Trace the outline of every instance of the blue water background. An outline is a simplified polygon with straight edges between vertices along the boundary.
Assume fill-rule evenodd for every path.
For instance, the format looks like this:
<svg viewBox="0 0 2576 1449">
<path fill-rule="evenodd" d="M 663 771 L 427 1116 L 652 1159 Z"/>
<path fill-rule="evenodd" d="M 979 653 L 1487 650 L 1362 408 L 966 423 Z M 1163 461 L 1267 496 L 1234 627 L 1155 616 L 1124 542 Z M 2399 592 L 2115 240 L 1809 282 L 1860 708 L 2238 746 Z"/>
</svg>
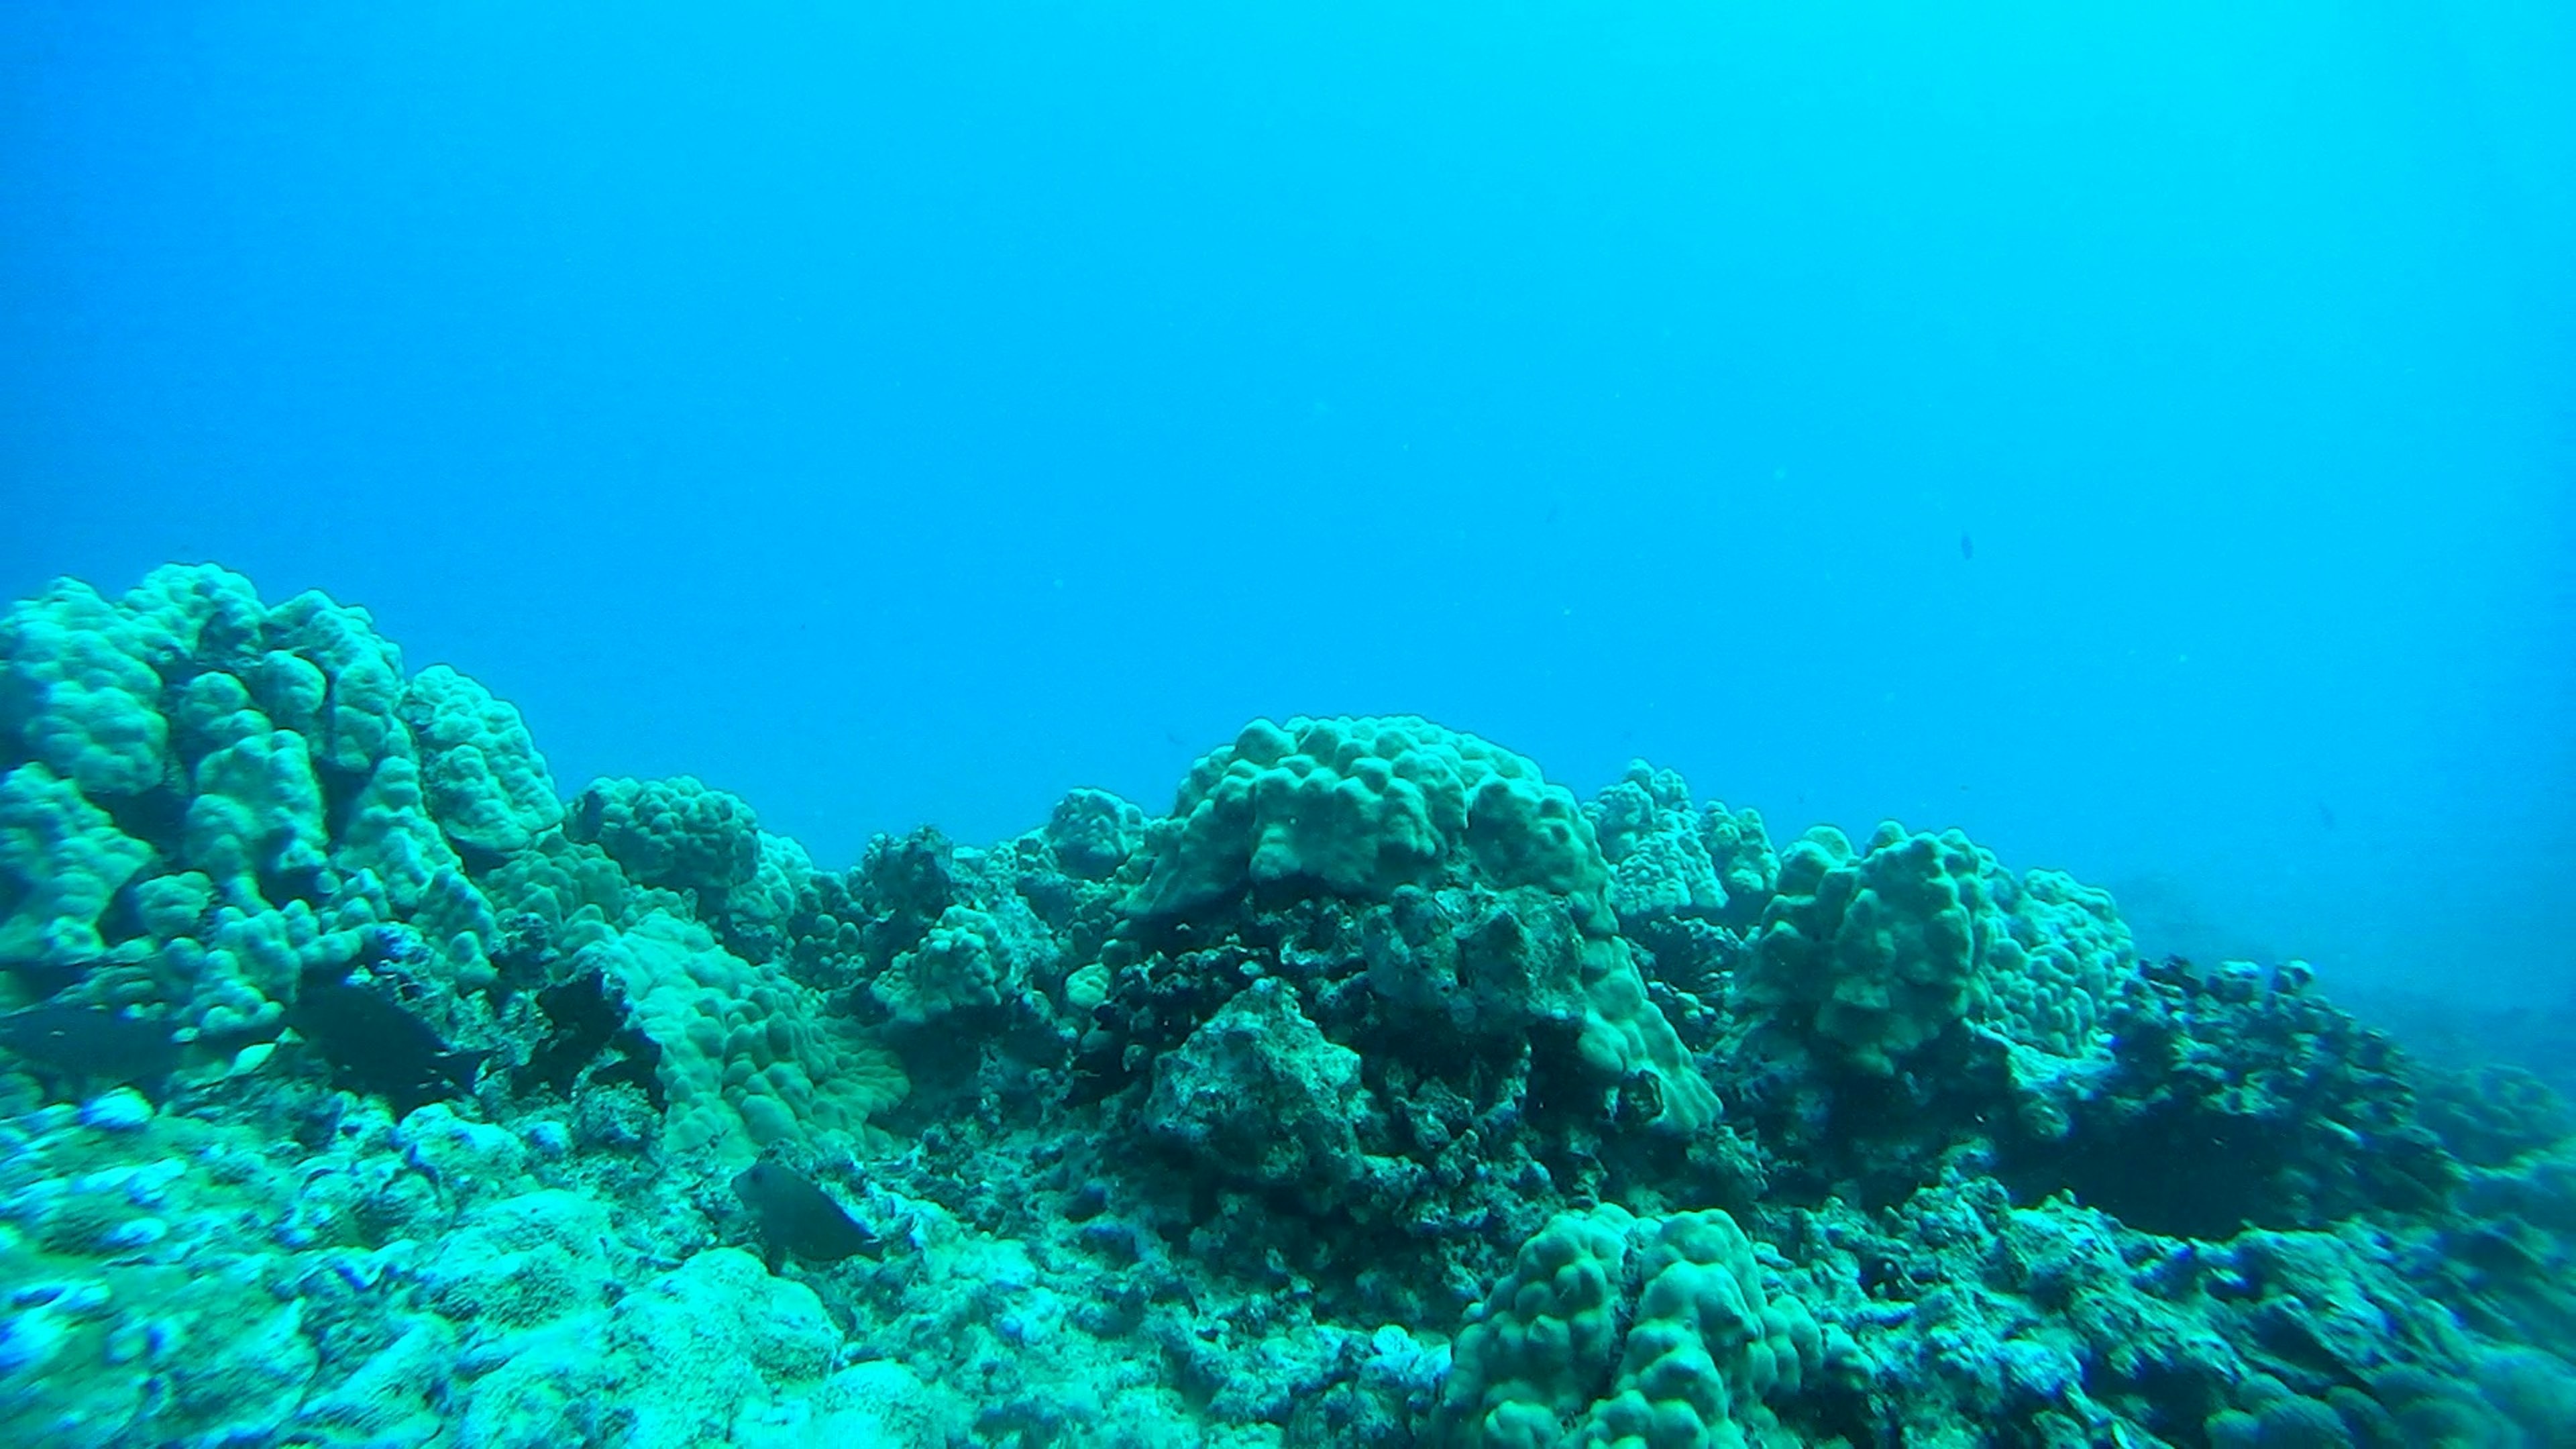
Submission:
<svg viewBox="0 0 2576 1449">
<path fill-rule="evenodd" d="M 222 561 L 277 598 L 311 586 L 370 609 L 416 667 L 448 660 L 519 704 L 567 790 L 600 773 L 698 773 L 838 865 L 878 832 L 933 820 L 970 842 L 1027 828 L 1070 786 L 1104 785 L 1159 809 L 1191 759 L 1258 714 L 1416 711 L 1511 745 L 1586 792 L 1643 754 L 1774 823 L 1961 825 L 2010 860 L 2114 883 L 2152 946 L 2306 955 L 2334 971 L 2499 997 L 2567 994 L 2576 966 L 2576 86 L 2576 13 L 2561 5 L 1140 5 L 964 2 L 921 6 L 9 5 L 0 18 L 0 588 L 15 599 L 68 572 L 118 592 L 164 559 Z"/>
</svg>

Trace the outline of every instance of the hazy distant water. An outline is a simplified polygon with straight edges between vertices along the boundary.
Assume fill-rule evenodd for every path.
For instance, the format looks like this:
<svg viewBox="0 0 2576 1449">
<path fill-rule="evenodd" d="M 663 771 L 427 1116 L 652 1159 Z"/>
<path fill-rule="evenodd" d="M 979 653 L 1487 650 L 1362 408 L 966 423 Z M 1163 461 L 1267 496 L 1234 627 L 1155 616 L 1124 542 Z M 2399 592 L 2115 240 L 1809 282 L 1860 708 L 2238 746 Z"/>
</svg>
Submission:
<svg viewBox="0 0 2576 1449">
<path fill-rule="evenodd" d="M 165 558 L 221 560 L 277 596 L 310 586 L 370 607 L 416 666 L 449 660 L 521 704 L 567 789 L 596 773 L 699 773 L 838 863 L 875 831 L 935 819 L 969 841 L 1020 829 L 1085 782 L 1160 806 L 1189 760 L 1259 712 L 1419 711 L 1518 748 L 1586 791 L 1643 753 L 1774 822 L 1960 824 L 2007 857 L 2118 884 L 2152 944 L 2271 951 L 2468 992 L 2567 994 L 2576 890 L 2576 424 L 2576 11 L 2536 4 L 2395 17 L 2387 7 L 1950 8 L 1709 6 L 1163 7 L 969 4 L 665 15 L 428 5 L 322 18 L 228 6 L 138 20 L 67 4 L 0 8 L 0 584 L 14 598 L 67 571 L 119 590 Z"/>
</svg>

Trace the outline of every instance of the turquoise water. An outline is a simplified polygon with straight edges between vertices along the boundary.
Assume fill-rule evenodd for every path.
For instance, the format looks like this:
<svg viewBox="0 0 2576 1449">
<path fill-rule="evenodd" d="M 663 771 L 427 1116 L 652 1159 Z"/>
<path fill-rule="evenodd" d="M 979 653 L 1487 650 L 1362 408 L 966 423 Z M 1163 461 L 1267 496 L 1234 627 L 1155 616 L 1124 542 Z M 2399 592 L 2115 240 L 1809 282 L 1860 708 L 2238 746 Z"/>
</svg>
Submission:
<svg viewBox="0 0 2576 1449">
<path fill-rule="evenodd" d="M 0 1423 L 30 1444 L 2563 1444 L 2576 1435 L 2572 1050 L 2576 371 L 2576 25 L 2552 8 L 1480 7 L 963 6 L 917 9 L 15 8 L 0 18 L 0 869 Z"/>
</svg>

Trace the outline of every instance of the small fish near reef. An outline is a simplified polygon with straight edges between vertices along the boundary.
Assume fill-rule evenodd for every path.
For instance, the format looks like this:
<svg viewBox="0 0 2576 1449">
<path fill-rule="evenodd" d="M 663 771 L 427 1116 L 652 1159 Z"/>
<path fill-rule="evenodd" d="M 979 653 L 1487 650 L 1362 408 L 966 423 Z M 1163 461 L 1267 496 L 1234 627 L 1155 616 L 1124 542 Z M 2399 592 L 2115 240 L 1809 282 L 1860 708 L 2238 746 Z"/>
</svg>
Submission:
<svg viewBox="0 0 2576 1449">
<path fill-rule="evenodd" d="M 180 1064 L 183 1050 L 168 1022 L 130 1016 L 106 1007 L 47 1004 L 0 1015 L 0 1049 L 15 1054 L 47 1082 L 134 1086 L 157 1098 L 166 1091 L 168 1078 Z"/>
<path fill-rule="evenodd" d="M 367 987 L 319 976 L 306 978 L 286 1022 L 309 1041 L 331 1066 L 335 1083 L 343 1088 L 383 1096 L 399 1117 L 430 1101 L 471 1096 L 481 1066 L 491 1053 L 454 1050 L 415 1014 Z"/>
<path fill-rule="evenodd" d="M 732 1181 L 736 1193 L 755 1218 L 773 1272 L 788 1255 L 814 1263 L 835 1263 L 856 1255 L 879 1256 L 883 1246 L 878 1238 L 851 1218 L 841 1206 L 808 1178 L 779 1163 L 764 1160 L 738 1173 Z"/>
</svg>

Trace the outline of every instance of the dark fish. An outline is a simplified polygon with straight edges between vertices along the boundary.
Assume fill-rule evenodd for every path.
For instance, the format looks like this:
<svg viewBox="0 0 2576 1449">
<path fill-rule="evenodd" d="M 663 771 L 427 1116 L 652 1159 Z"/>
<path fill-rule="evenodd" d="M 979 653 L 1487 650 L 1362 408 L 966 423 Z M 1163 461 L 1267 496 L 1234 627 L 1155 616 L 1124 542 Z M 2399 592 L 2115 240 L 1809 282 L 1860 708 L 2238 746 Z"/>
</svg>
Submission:
<svg viewBox="0 0 2576 1449">
<path fill-rule="evenodd" d="M 539 992 L 537 999 L 551 1029 L 512 1073 L 512 1089 L 522 1094 L 542 1085 L 569 1099 L 582 1081 L 595 1086 L 627 1081 L 643 1091 L 658 1114 L 668 1103 L 658 1076 L 659 1046 L 631 1023 L 622 993 L 613 993 L 604 975 L 591 971 Z"/>
<path fill-rule="evenodd" d="M 374 991 L 343 981 L 308 977 L 286 1019 L 332 1066 L 336 1086 L 385 1097 L 400 1116 L 430 1101 L 470 1095 L 481 1064 L 490 1053 L 455 1051 L 415 1014 Z"/>
<path fill-rule="evenodd" d="M 0 1046 L 22 1057 L 44 1077 L 79 1079 L 92 1084 L 130 1084 L 158 1096 L 181 1059 L 182 1050 L 166 1022 L 133 1017 L 102 1006 L 41 1005 L 0 1016 Z"/>
<path fill-rule="evenodd" d="M 1972 538 L 1968 533 L 1963 531 L 1959 537 L 1959 548 L 1963 561 L 1973 561 L 1974 555 L 1974 547 Z"/>
<path fill-rule="evenodd" d="M 737 1194 L 756 1219 L 774 1270 L 784 1254 L 819 1263 L 838 1262 L 858 1254 L 877 1256 L 882 1246 L 874 1235 L 850 1218 L 840 1205 L 807 1178 L 776 1162 L 762 1161 L 740 1172 L 732 1181 Z"/>
</svg>

